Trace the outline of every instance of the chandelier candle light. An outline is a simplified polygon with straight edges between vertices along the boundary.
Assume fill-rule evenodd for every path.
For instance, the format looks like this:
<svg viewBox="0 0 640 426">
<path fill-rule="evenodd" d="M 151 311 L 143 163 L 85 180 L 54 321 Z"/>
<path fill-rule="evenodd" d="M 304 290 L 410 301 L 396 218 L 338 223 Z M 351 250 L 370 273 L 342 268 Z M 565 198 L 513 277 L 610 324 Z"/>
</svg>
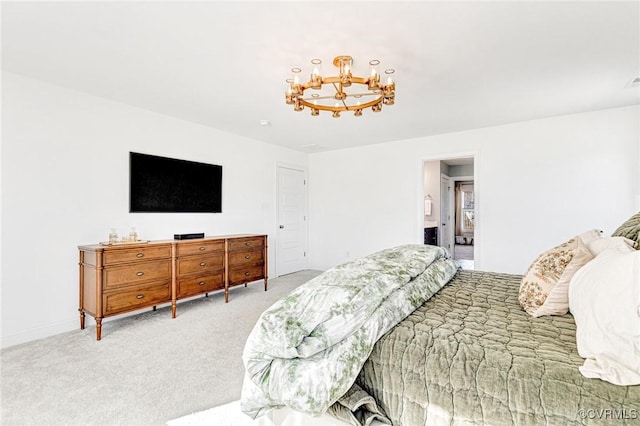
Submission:
<svg viewBox="0 0 640 426">
<path fill-rule="evenodd" d="M 322 77 L 322 62 L 319 58 L 311 60 L 312 70 L 309 81 L 301 84 L 299 76 L 303 70 L 299 68 L 291 68 L 293 76 L 286 80 L 289 86 L 286 92 L 286 103 L 294 106 L 294 111 L 302 111 L 305 106 L 311 109 L 311 116 L 318 116 L 320 110 L 331 111 L 334 118 L 339 118 L 342 111 L 353 111 L 355 116 L 362 116 L 363 109 L 370 108 L 375 112 L 381 111 L 383 105 L 393 105 L 395 96 L 395 84 L 391 75 L 395 72 L 392 68 L 385 70 L 386 78 L 382 84 L 379 70 L 380 60 L 369 60 L 369 77 L 358 77 L 352 75 L 352 65 L 353 61 L 351 56 L 342 55 L 334 58 L 333 63 L 339 70 L 339 76 Z M 305 90 L 312 89 L 321 91 L 325 85 L 334 89 L 325 94 L 314 93 L 309 97 L 305 97 Z M 347 93 L 344 89 L 352 86 L 363 89 L 361 92 Z"/>
</svg>

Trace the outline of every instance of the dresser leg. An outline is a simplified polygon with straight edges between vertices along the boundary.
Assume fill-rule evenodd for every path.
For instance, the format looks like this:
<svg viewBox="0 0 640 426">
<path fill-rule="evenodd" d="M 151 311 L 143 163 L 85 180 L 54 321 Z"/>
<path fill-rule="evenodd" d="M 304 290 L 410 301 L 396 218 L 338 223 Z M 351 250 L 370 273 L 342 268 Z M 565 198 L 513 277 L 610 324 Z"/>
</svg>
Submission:
<svg viewBox="0 0 640 426">
<path fill-rule="evenodd" d="M 228 303 L 229 298 L 229 294 L 228 289 L 225 289 L 225 303 Z"/>
<path fill-rule="evenodd" d="M 85 329 L 85 314 L 83 310 L 79 310 L 80 312 L 80 329 L 83 330 Z"/>
<path fill-rule="evenodd" d="M 176 301 L 174 301 L 176 300 L 172 301 L 172 318 L 176 318 Z"/>
<path fill-rule="evenodd" d="M 268 285 L 268 279 L 269 278 L 265 277 L 264 282 L 264 290 L 267 291 Z"/>
<path fill-rule="evenodd" d="M 102 322 L 102 318 L 97 317 L 95 318 L 96 324 L 96 340 L 101 340 L 101 334 Z"/>
<path fill-rule="evenodd" d="M 157 308 L 154 304 L 153 309 L 154 312 L 155 310 L 156 312 Z"/>
</svg>

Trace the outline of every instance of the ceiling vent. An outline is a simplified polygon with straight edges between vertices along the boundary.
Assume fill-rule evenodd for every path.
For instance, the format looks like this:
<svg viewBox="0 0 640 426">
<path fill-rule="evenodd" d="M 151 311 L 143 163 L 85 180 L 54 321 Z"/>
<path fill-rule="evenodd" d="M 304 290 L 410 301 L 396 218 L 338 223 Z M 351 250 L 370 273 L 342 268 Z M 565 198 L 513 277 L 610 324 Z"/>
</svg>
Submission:
<svg viewBox="0 0 640 426">
<path fill-rule="evenodd" d="M 628 82 L 625 86 L 625 88 L 639 88 L 640 86 L 640 77 L 636 77 Z"/>
</svg>

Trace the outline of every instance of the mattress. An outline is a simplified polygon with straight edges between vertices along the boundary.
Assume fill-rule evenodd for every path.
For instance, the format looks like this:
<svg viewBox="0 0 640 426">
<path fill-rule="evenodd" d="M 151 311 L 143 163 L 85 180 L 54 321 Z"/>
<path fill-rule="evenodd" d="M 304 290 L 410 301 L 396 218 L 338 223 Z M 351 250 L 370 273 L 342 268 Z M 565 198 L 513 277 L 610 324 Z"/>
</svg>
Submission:
<svg viewBox="0 0 640 426">
<path fill-rule="evenodd" d="M 524 312 L 518 302 L 518 292 L 521 276 L 486 272 L 460 271 L 448 284 L 378 341 L 356 380 L 356 384 L 372 397 L 395 426 L 458 424 L 521 425 L 560 424 L 574 425 L 607 423 L 640 424 L 640 386 L 617 386 L 598 379 L 586 379 L 577 369 L 584 361 L 577 353 L 575 323 L 571 315 L 534 318 Z"/>
</svg>

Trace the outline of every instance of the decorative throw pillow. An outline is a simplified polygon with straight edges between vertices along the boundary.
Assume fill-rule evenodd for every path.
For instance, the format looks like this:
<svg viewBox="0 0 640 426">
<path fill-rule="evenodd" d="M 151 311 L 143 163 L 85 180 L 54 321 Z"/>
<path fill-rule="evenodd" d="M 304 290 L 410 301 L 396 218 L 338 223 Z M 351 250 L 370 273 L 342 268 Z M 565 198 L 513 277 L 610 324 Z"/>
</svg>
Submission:
<svg viewBox="0 0 640 426">
<path fill-rule="evenodd" d="M 519 302 L 526 312 L 535 317 L 546 315 L 564 315 L 569 311 L 568 289 L 570 280 L 577 271 L 594 257 L 586 245 L 601 236 L 601 230 L 591 230 L 577 236 L 564 243 L 541 254 L 531 265 L 522 280 L 519 292 Z"/>
<path fill-rule="evenodd" d="M 619 227 L 612 235 L 614 237 L 619 236 L 627 238 L 636 242 L 636 249 L 640 249 L 640 211 L 632 216 Z"/>
</svg>

